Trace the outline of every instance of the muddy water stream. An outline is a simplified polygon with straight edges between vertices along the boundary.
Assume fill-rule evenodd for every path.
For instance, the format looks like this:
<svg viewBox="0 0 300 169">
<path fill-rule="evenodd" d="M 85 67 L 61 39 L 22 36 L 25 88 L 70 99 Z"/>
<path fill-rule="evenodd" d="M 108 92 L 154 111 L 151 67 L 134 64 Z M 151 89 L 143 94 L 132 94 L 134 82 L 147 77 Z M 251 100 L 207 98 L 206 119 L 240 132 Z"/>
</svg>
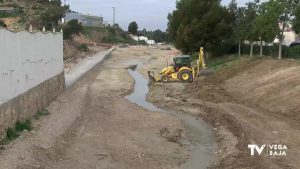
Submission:
<svg viewBox="0 0 300 169">
<path fill-rule="evenodd" d="M 148 81 L 138 71 L 129 69 L 128 71 L 130 75 L 134 78 L 135 82 L 134 90 L 132 94 L 125 97 L 130 101 L 148 110 L 158 112 L 165 113 L 169 115 L 175 116 L 180 119 L 183 123 L 185 130 L 187 138 L 186 140 L 182 139 L 180 142 L 186 146 L 190 152 L 190 156 L 185 163 L 180 166 L 180 168 L 185 169 L 206 169 L 211 161 L 213 160 L 213 156 L 215 148 L 215 142 L 213 133 L 211 127 L 205 122 L 201 119 L 197 120 L 194 116 L 177 112 L 166 111 L 161 109 L 146 101 L 146 97 L 149 91 L 148 85 Z"/>
</svg>

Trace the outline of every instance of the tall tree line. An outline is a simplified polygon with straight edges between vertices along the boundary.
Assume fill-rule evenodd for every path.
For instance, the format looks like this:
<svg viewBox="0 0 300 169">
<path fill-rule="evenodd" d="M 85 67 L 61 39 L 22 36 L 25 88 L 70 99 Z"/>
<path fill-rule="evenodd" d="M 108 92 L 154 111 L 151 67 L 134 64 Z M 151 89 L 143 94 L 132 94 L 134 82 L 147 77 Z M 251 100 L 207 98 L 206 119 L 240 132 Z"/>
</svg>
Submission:
<svg viewBox="0 0 300 169">
<path fill-rule="evenodd" d="M 258 0 L 250 1 L 244 7 L 239 7 L 236 0 L 232 0 L 228 6 L 222 6 L 220 0 L 178 0 L 176 6 L 176 10 L 169 14 L 168 32 L 170 37 L 174 42 L 175 46 L 186 53 L 191 53 L 197 51 L 201 46 L 205 47 L 208 52 L 213 52 L 228 42 L 235 42 L 238 46 L 238 52 L 241 56 L 241 44 L 246 41 L 250 44 L 250 51 L 249 55 L 253 57 L 253 50 L 254 42 L 260 42 L 260 55 L 263 56 L 263 42 L 268 43 L 273 42 L 276 38 L 279 40 L 278 45 L 278 58 L 282 59 L 282 46 L 284 38 L 284 30 L 291 26 L 296 33 L 300 33 L 300 9 L 299 0 L 269 0 L 265 2 L 261 2 Z"/>
</svg>

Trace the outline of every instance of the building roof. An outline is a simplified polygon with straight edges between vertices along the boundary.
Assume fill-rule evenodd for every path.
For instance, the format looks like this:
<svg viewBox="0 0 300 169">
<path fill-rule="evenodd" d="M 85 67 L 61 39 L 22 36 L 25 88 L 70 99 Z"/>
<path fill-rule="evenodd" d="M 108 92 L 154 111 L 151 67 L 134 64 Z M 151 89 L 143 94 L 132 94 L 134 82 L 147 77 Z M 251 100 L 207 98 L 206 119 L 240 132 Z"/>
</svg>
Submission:
<svg viewBox="0 0 300 169">
<path fill-rule="evenodd" d="M 65 15 L 65 19 L 70 20 L 76 19 L 79 20 L 84 19 L 82 15 L 78 13 L 66 13 Z"/>
<path fill-rule="evenodd" d="M 102 17 L 90 15 L 78 13 L 66 13 L 65 15 L 65 19 L 67 20 L 71 20 L 75 19 L 79 20 L 90 19 L 100 20 L 104 19 Z"/>
</svg>

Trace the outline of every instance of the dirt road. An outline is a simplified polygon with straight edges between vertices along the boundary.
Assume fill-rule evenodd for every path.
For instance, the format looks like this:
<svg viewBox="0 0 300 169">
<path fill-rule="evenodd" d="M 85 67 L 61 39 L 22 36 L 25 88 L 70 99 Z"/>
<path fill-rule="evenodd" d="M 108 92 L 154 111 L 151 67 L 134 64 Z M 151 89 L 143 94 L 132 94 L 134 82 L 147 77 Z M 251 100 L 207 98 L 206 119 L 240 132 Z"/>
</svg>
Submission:
<svg viewBox="0 0 300 169">
<path fill-rule="evenodd" d="M 134 82 L 127 72 L 126 68 L 130 65 L 139 62 L 144 62 L 152 58 L 147 52 L 148 48 L 136 48 L 126 49 L 119 49 L 113 53 L 111 57 L 95 68 L 76 84 L 67 90 L 59 99 L 54 102 L 47 108 L 50 112 L 50 115 L 34 122 L 34 131 L 25 133 L 17 140 L 8 145 L 4 151 L 1 151 L 0 160 L 0 169 L 33 169 L 38 168 L 61 169 L 104 169 L 113 168 L 120 169 L 124 168 L 137 169 L 148 169 L 152 168 L 175 169 L 187 159 L 187 150 L 177 143 L 171 142 L 160 136 L 160 130 L 167 127 L 169 130 L 184 129 L 179 119 L 160 113 L 148 111 L 128 101 L 124 97 L 131 92 Z"/>
</svg>

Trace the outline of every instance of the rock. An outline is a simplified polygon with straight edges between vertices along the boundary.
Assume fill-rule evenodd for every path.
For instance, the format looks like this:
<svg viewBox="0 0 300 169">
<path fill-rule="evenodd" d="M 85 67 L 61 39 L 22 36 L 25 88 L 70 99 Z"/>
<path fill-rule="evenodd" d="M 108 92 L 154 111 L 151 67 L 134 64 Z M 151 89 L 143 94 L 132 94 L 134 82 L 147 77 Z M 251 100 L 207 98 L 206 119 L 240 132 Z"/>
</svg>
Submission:
<svg viewBox="0 0 300 169">
<path fill-rule="evenodd" d="M 177 142 L 182 138 L 182 134 L 183 130 L 182 129 L 178 129 L 178 127 L 174 132 L 174 133 L 168 136 L 167 135 L 167 140 L 171 142 Z"/>
<path fill-rule="evenodd" d="M 167 139 L 169 142 L 178 142 L 179 140 L 179 138 L 175 136 L 168 136 Z"/>
<path fill-rule="evenodd" d="M 165 127 L 161 129 L 160 132 L 160 136 L 165 137 L 167 137 L 169 135 L 170 131 L 169 132 L 168 128 Z"/>
<path fill-rule="evenodd" d="M 170 132 L 168 128 L 164 127 L 166 128 L 162 128 L 160 131 L 160 134 L 161 136 L 166 138 L 169 142 L 178 142 L 182 137 L 183 130 L 178 128 L 176 130 L 175 129 L 173 133 Z"/>
</svg>

